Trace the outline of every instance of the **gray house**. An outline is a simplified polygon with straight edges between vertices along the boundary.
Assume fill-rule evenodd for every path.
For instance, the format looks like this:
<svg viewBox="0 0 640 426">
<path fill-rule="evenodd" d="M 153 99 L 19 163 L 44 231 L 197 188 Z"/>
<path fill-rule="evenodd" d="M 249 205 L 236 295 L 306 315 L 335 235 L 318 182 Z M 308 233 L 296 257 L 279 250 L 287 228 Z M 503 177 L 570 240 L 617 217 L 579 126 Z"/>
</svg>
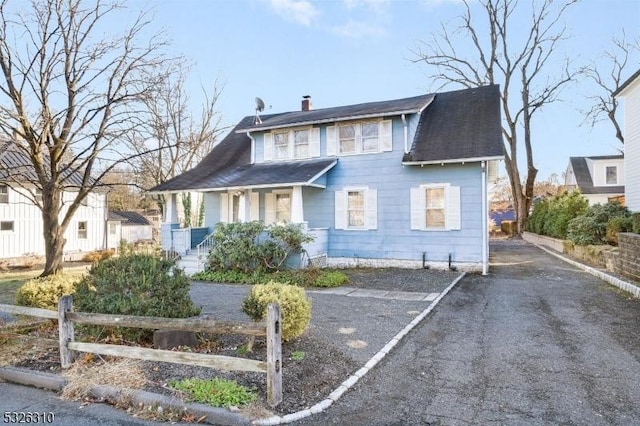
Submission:
<svg viewBox="0 0 640 426">
<path fill-rule="evenodd" d="M 606 155 L 604 156 L 576 157 L 570 157 L 565 176 L 565 186 L 567 190 L 579 190 L 588 201 L 590 205 L 597 204 L 605 204 L 610 201 L 617 201 L 624 205 L 624 198 L 625 190 L 624 181 L 625 173 L 624 155 Z"/>
<path fill-rule="evenodd" d="M 317 239 L 305 249 L 313 263 L 332 266 L 351 266 L 450 267 L 488 272 L 488 212 L 487 191 L 489 176 L 503 157 L 499 87 L 489 86 L 393 100 L 313 110 L 309 97 L 303 98 L 301 111 L 246 117 L 195 168 L 157 186 L 149 192 L 167 194 L 168 204 L 163 216 L 162 241 L 164 248 L 185 252 L 197 246 L 219 222 L 260 220 L 266 223 L 290 222 L 303 224 Z M 205 229 L 179 229 L 176 218 L 175 194 L 187 191 L 203 192 L 205 201 Z"/>
</svg>

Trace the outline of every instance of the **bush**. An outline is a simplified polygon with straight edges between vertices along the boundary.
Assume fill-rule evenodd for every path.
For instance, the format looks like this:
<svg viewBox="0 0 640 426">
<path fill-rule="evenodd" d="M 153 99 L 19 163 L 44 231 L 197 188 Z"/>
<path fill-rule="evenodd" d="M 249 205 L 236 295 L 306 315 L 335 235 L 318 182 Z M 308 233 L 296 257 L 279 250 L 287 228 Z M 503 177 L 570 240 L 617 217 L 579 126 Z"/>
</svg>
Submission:
<svg viewBox="0 0 640 426">
<path fill-rule="evenodd" d="M 111 258 L 115 253 L 115 251 L 111 249 L 107 249 L 105 250 L 98 250 L 85 254 L 82 259 L 85 262 L 89 262 L 93 263 Z"/>
<path fill-rule="evenodd" d="M 632 232 L 637 233 L 635 234 L 640 234 L 640 213 L 633 213 L 632 216 Z"/>
<path fill-rule="evenodd" d="M 338 287 L 342 285 L 347 283 L 349 280 L 348 276 L 342 272 L 338 271 L 322 271 L 315 281 L 313 285 L 316 287 Z"/>
<path fill-rule="evenodd" d="M 527 223 L 527 229 L 532 232 L 557 238 L 563 239 L 567 238 L 568 225 L 571 220 L 583 214 L 587 211 L 588 202 L 579 191 L 573 191 L 558 195 L 548 200 L 543 200 L 536 203 L 530 216 Z"/>
<path fill-rule="evenodd" d="M 632 230 L 633 223 L 631 217 L 615 217 L 610 219 L 606 226 L 606 235 L 605 237 L 608 243 L 612 245 L 617 245 L 618 241 L 617 234 L 620 232 L 628 232 Z"/>
<path fill-rule="evenodd" d="M 588 218 L 588 220 L 576 222 L 573 229 L 569 225 L 569 234 L 574 238 L 573 242 L 579 245 L 598 244 L 605 244 L 609 242 L 607 234 L 607 228 L 610 221 L 619 218 L 629 218 L 630 214 L 629 210 L 617 202 L 609 202 L 605 204 L 596 204 L 589 207 L 582 217 Z M 613 232 L 616 226 L 626 226 L 629 222 L 623 220 L 613 224 L 611 232 Z"/>
<path fill-rule="evenodd" d="M 255 221 L 240 223 L 221 223 L 216 226 L 213 237 L 213 246 L 209 254 L 207 266 L 207 271 L 238 271 L 242 272 L 261 271 L 275 271 L 281 269 L 290 253 L 302 251 L 304 243 L 313 241 L 313 237 L 304 233 L 301 226 L 296 224 L 279 224 L 266 227 L 260 222 Z"/>
<path fill-rule="evenodd" d="M 602 224 L 598 224 L 594 218 L 589 216 L 580 216 L 569 221 L 567 238 L 576 245 L 589 245 L 601 243 L 601 239 L 597 236 L 604 233 L 604 227 Z"/>
<path fill-rule="evenodd" d="M 75 277 L 67 276 L 63 274 L 56 274 L 45 277 L 32 279 L 28 281 L 19 288 L 16 294 L 16 304 L 24 306 L 41 308 L 52 310 L 57 310 L 59 298 L 65 295 L 73 294 L 75 292 L 76 284 L 79 278 Z"/>
<path fill-rule="evenodd" d="M 102 261 L 93 265 L 88 274 L 77 285 L 74 300 L 76 310 L 84 312 L 126 315 L 151 316 L 174 318 L 183 318 L 198 315 L 201 310 L 193 305 L 189 295 L 189 280 L 181 269 L 175 268 L 173 261 L 158 258 L 150 255 L 132 254 Z M 111 332 L 119 337 L 131 340 L 139 340 L 150 341 L 152 337 L 152 330 L 112 328 Z"/>
<path fill-rule="evenodd" d="M 271 283 L 254 285 L 243 301 L 242 310 L 255 321 L 259 321 L 265 318 L 268 304 L 273 303 L 279 303 L 282 321 L 282 341 L 288 341 L 299 336 L 306 330 L 311 318 L 311 300 L 307 297 L 303 288 L 282 283 L 270 282 Z"/>
</svg>

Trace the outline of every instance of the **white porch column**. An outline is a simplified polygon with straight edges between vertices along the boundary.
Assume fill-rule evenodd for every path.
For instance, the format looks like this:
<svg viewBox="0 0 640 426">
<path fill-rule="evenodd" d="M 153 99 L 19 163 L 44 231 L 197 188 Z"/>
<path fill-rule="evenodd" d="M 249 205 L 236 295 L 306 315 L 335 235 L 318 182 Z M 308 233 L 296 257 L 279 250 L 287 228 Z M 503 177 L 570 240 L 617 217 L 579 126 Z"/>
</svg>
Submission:
<svg viewBox="0 0 640 426">
<path fill-rule="evenodd" d="M 241 205 L 240 207 L 242 212 L 241 215 L 242 215 L 241 222 L 249 222 L 251 217 L 251 189 L 245 189 L 243 197 L 241 199 Z"/>
<path fill-rule="evenodd" d="M 291 202 L 291 223 L 304 223 L 303 201 L 302 194 L 302 186 L 294 186 L 293 188 Z"/>
<path fill-rule="evenodd" d="M 163 214 L 164 214 L 163 221 L 165 223 L 176 223 L 178 222 L 176 193 L 171 193 L 166 195 L 166 202 Z"/>
</svg>

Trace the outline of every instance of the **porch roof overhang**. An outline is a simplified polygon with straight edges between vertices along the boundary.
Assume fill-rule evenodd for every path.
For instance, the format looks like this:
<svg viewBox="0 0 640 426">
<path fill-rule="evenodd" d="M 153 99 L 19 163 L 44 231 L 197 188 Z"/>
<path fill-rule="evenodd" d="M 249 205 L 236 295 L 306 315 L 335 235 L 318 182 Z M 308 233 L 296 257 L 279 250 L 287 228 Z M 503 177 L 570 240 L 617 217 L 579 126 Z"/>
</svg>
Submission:
<svg viewBox="0 0 640 426">
<path fill-rule="evenodd" d="M 278 188 L 296 186 L 308 186 L 322 188 L 326 185 L 315 182 L 337 164 L 338 160 L 334 158 L 330 159 L 323 159 L 274 163 L 260 163 L 243 165 L 224 170 L 206 177 L 187 188 L 171 189 L 149 192 L 154 193 L 179 193 L 192 191 L 199 192 L 222 191 L 269 188 Z"/>
</svg>

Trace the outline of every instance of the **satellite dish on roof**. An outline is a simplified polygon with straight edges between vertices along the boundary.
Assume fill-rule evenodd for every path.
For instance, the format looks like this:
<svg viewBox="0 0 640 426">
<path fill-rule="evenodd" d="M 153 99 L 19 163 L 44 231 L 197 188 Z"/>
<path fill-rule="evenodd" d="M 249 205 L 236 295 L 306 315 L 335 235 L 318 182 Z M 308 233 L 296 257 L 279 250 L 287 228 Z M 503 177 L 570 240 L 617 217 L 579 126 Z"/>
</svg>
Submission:
<svg viewBox="0 0 640 426">
<path fill-rule="evenodd" d="M 264 102 L 260 97 L 256 97 L 255 99 L 256 105 L 256 111 L 261 112 L 263 111 L 265 107 L 265 103 Z"/>
<path fill-rule="evenodd" d="M 256 97 L 255 100 L 256 106 L 255 111 L 256 109 L 255 121 L 254 119 L 254 124 L 261 124 L 262 122 L 259 116 L 259 112 L 263 111 L 265 107 L 265 103 L 264 102 L 260 97 Z"/>
</svg>

